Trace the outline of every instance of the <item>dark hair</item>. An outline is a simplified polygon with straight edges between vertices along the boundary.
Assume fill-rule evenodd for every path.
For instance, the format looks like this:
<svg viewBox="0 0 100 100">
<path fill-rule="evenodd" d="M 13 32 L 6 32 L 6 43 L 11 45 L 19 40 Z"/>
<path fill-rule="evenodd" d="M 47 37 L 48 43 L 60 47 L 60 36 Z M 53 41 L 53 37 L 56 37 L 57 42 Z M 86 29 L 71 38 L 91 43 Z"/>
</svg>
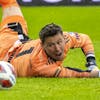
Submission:
<svg viewBox="0 0 100 100">
<path fill-rule="evenodd" d="M 44 43 L 46 37 L 55 36 L 53 35 L 59 34 L 57 33 L 63 34 L 62 29 L 60 26 L 53 23 L 49 24 L 48 24 L 44 26 L 41 30 L 39 34 L 40 40 L 41 38 L 42 43 Z"/>
</svg>

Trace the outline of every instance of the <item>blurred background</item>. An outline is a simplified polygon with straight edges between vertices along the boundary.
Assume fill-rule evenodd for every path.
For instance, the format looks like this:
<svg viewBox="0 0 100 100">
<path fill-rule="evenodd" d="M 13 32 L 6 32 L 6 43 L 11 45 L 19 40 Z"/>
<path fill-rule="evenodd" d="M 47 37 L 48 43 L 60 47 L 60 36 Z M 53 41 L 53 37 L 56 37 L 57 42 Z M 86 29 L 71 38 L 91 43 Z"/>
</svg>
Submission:
<svg viewBox="0 0 100 100">
<path fill-rule="evenodd" d="M 61 5 L 66 5 L 64 6 L 69 5 L 100 5 L 100 0 L 18 0 L 21 5 L 24 5 L 29 6 L 27 5 L 34 6 L 39 6 L 42 5 L 40 6 L 45 5 L 47 6 L 48 5 L 58 5 L 56 6 Z"/>
</svg>

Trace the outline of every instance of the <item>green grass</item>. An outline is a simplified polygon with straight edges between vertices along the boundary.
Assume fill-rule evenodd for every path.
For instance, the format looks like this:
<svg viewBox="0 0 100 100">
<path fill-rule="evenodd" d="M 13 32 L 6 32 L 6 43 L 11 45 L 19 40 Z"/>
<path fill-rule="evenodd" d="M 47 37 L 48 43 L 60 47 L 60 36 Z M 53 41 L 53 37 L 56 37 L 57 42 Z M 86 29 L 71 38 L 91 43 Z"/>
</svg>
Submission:
<svg viewBox="0 0 100 100">
<path fill-rule="evenodd" d="M 87 78 L 81 79 L 73 78 L 69 79 L 61 78 L 19 78 L 15 87 L 14 87 L 10 90 L 4 90 L 0 91 L 0 100 L 31 100 L 99 100 L 100 96 L 100 80 L 98 79 L 85 79 Z"/>
<path fill-rule="evenodd" d="M 0 90 L 0 100 L 47 100 L 99 100 L 100 96 L 100 79 L 98 78 L 89 78 L 91 79 L 85 78 L 80 79 L 76 78 L 29 78 L 17 78 L 17 82 L 15 86 L 12 89 L 8 90 Z M 95 7 L 97 6 L 93 7 L 22 7 L 22 10 L 26 20 L 27 20 L 29 32 L 29 36 L 34 39 L 38 38 L 38 35 L 39 31 L 45 24 L 54 22 L 55 23 L 61 25 L 64 31 L 68 31 L 81 32 L 87 34 L 91 37 L 92 40 L 94 45 L 97 62 L 99 69 L 100 67 L 100 27 L 99 29 L 100 23 L 100 7 Z M 74 50 L 70 50 L 63 64 L 64 66 L 68 66 L 77 67 L 83 69 L 85 69 L 84 64 L 85 66 L 85 58 L 83 54 L 80 49 L 76 49 Z M 0 10 L 0 19 L 1 17 L 1 8 Z"/>
</svg>

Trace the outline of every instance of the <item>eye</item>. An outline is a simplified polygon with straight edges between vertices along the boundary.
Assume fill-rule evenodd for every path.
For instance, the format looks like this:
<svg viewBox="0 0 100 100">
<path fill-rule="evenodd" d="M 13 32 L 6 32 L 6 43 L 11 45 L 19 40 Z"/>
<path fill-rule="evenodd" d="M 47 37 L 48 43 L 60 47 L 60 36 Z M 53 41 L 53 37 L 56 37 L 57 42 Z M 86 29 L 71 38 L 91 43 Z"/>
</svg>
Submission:
<svg viewBox="0 0 100 100">
<path fill-rule="evenodd" d="M 50 44 L 48 44 L 47 47 L 51 47 L 55 44 L 52 43 Z"/>
<path fill-rule="evenodd" d="M 57 44 L 61 44 L 62 42 L 62 40 L 61 40 L 57 42 Z"/>
</svg>

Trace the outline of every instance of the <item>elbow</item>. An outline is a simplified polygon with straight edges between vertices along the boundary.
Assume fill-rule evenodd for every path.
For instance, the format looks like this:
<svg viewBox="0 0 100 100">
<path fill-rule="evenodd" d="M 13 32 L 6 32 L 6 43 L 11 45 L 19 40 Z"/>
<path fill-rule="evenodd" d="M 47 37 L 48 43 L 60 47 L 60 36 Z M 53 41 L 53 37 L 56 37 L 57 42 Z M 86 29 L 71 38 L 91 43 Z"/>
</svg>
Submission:
<svg viewBox="0 0 100 100">
<path fill-rule="evenodd" d="M 93 53 L 94 51 L 93 43 L 92 42 L 90 38 L 87 34 L 83 34 L 83 44 L 82 48 L 85 54 L 89 53 Z"/>
</svg>

